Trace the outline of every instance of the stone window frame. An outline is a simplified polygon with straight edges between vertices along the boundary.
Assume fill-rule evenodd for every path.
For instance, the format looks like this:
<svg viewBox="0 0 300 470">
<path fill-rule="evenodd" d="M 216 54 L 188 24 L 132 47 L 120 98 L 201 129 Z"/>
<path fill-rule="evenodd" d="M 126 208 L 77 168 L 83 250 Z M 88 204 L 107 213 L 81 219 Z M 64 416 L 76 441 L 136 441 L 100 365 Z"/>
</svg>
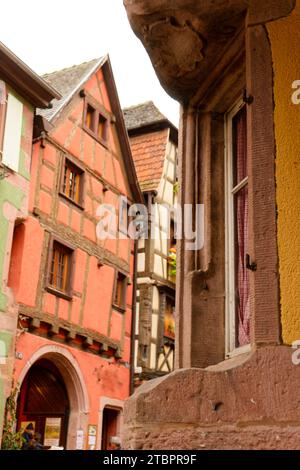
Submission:
<svg viewBox="0 0 300 470">
<path fill-rule="evenodd" d="M 76 256 L 76 250 L 74 246 L 61 239 L 55 235 L 52 234 L 50 238 L 48 253 L 48 260 L 46 274 L 46 284 L 45 289 L 50 293 L 58 297 L 62 298 L 66 300 L 71 301 L 73 297 L 73 281 L 75 268 Z M 51 267 L 53 258 L 54 248 L 55 242 L 65 248 L 69 252 L 70 268 L 67 277 L 67 287 L 66 291 L 63 291 L 50 284 Z"/>
<path fill-rule="evenodd" d="M 117 428 L 117 433 L 120 434 L 123 426 L 123 413 L 124 401 L 117 399 L 113 399 L 109 397 L 103 396 L 99 400 L 99 407 L 98 422 L 97 445 L 97 450 L 102 450 L 102 444 L 103 422 L 103 416 L 105 408 L 109 408 L 115 410 L 119 412 L 119 418 Z"/>
<path fill-rule="evenodd" d="M 200 86 L 195 96 L 182 106 L 181 117 L 181 128 L 182 138 L 180 146 L 181 159 L 179 167 L 181 192 L 180 204 L 205 204 L 205 247 L 197 253 L 184 251 L 185 240 L 179 241 L 179 262 L 181 269 L 178 274 L 177 288 L 181 295 L 177 297 L 177 309 L 176 366 L 180 368 L 193 367 L 203 368 L 221 363 L 226 359 L 225 346 L 225 285 L 224 148 L 224 115 L 242 94 L 247 106 L 247 132 L 249 191 L 249 238 L 250 316 L 250 341 L 253 348 L 268 345 L 281 344 L 280 311 L 280 302 L 278 278 L 278 254 L 276 240 L 276 203 L 275 164 L 276 150 L 274 132 L 274 108 L 272 55 L 267 33 L 263 25 L 256 25 L 240 32 L 225 54 L 222 73 L 218 67 L 211 71 L 208 80 Z M 262 233 L 274 234 L 269 237 L 261 237 Z"/>
<path fill-rule="evenodd" d="M 84 210 L 85 190 L 85 184 L 86 174 L 85 170 L 82 165 L 81 165 L 72 157 L 68 154 L 63 154 L 61 170 L 60 184 L 59 195 L 66 199 L 68 201 L 77 206 L 79 209 Z M 66 162 L 68 162 L 68 165 L 74 169 L 76 173 L 80 174 L 80 189 L 79 200 L 78 202 L 74 199 L 67 195 L 64 191 L 64 178 Z"/>
</svg>

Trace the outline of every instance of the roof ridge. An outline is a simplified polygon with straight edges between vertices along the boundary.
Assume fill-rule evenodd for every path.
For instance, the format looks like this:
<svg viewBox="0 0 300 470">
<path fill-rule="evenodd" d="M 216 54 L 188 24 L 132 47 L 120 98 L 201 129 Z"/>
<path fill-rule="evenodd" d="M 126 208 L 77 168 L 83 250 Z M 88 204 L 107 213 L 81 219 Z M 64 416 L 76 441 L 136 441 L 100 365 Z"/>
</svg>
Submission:
<svg viewBox="0 0 300 470">
<path fill-rule="evenodd" d="M 158 109 L 157 107 L 152 100 L 148 100 L 144 102 L 143 102 L 133 105 L 126 107 L 123 108 L 123 112 L 124 111 L 132 109 L 143 106 L 150 104 L 152 104 Z"/>
<path fill-rule="evenodd" d="M 87 61 L 67 67 L 62 68 L 64 69 L 59 69 L 54 71 L 45 73 L 46 74 L 40 75 L 43 77 L 52 75 L 56 74 L 60 72 L 65 72 L 74 68 L 83 66 L 93 62 L 100 61 L 103 57 L 103 56 L 101 57 L 92 59 L 92 60 Z"/>
</svg>

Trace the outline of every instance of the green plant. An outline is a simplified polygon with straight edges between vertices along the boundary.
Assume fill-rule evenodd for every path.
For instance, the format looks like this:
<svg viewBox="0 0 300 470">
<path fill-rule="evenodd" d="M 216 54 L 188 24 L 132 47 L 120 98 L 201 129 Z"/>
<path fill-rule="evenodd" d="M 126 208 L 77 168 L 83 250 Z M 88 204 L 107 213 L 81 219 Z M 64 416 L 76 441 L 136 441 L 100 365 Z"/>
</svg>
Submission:
<svg viewBox="0 0 300 470">
<path fill-rule="evenodd" d="M 176 249 L 174 248 L 173 247 L 170 251 L 168 259 L 169 269 L 169 273 L 170 277 L 176 277 L 177 258 L 176 253 Z"/>
<path fill-rule="evenodd" d="M 178 181 L 174 183 L 173 190 L 174 195 L 177 195 L 179 191 L 179 183 Z"/>
<path fill-rule="evenodd" d="M 9 177 L 9 175 L 8 171 L 4 169 L 5 170 L 1 170 L 0 173 L 0 180 L 5 179 L 8 175 Z"/>
<path fill-rule="evenodd" d="M 19 391 L 18 387 L 13 387 L 12 391 L 9 397 L 7 398 L 6 405 L 4 421 L 3 434 L 1 449 L 4 450 L 20 450 L 24 442 L 22 435 L 22 431 L 15 432 L 15 429 L 17 420 L 16 416 L 17 406 L 17 398 Z"/>
</svg>

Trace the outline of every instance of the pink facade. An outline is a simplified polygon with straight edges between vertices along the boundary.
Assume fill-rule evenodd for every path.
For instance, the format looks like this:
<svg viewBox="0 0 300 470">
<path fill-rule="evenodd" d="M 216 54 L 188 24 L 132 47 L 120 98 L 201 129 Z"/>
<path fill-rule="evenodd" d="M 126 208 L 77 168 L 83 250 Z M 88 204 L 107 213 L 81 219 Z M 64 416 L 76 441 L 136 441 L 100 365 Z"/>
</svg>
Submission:
<svg viewBox="0 0 300 470">
<path fill-rule="evenodd" d="M 21 387 L 18 415 L 18 427 L 25 421 L 33 421 L 35 415 L 27 409 L 25 385 L 27 375 L 33 366 L 46 359 L 56 370 L 66 389 L 69 401 L 68 417 L 57 443 L 68 449 L 96 449 L 109 447 L 109 428 L 114 428 L 117 435 L 121 432 L 123 402 L 130 394 L 130 370 L 134 243 L 128 239 L 97 239 L 96 228 L 99 221 L 97 210 L 102 203 L 114 205 L 118 214 L 120 196 L 126 196 L 131 203 L 139 198 L 134 171 L 128 170 L 133 168 L 127 137 L 110 67 L 109 58 L 100 61 L 76 67 L 45 76 L 46 80 L 60 89 L 56 74 L 63 73 L 62 84 L 76 72 L 77 83 L 73 81 L 71 98 L 54 104 L 53 111 L 46 111 L 41 121 L 40 136 L 34 142 L 31 169 L 31 182 L 28 218 L 15 229 L 9 282 L 19 306 L 19 333 L 16 346 L 18 359 L 15 366 L 15 380 Z M 103 429 L 103 414 L 106 408 L 117 410 L 116 426 L 110 422 Z M 38 417 L 36 423 L 43 439 L 47 439 L 45 425 L 41 425 Z M 93 120 L 99 114 L 99 130 L 92 127 L 89 111 Z M 104 133 L 100 135 L 101 118 L 105 125 Z M 97 437 L 88 436 L 92 425 Z M 42 409 L 40 417 L 47 420 L 46 411 Z M 39 413 L 37 396 L 37 407 L 34 411 Z M 123 281 L 119 283 L 119 275 Z"/>
</svg>

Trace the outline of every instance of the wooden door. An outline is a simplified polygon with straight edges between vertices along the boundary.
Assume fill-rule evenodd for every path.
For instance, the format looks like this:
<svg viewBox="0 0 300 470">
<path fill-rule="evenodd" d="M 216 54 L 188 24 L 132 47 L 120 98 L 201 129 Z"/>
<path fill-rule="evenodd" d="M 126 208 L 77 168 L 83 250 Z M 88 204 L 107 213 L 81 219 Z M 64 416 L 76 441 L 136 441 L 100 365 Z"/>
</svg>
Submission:
<svg viewBox="0 0 300 470">
<path fill-rule="evenodd" d="M 41 438 L 41 443 L 45 445 L 58 445 L 66 448 L 67 433 L 69 410 L 69 401 L 64 382 L 58 370 L 54 364 L 47 360 L 40 360 L 32 366 L 24 380 L 21 389 L 18 404 L 18 410 L 17 414 L 18 420 L 18 429 L 24 428 L 27 423 L 32 422 L 34 426 L 35 432 L 40 434 Z"/>
</svg>

